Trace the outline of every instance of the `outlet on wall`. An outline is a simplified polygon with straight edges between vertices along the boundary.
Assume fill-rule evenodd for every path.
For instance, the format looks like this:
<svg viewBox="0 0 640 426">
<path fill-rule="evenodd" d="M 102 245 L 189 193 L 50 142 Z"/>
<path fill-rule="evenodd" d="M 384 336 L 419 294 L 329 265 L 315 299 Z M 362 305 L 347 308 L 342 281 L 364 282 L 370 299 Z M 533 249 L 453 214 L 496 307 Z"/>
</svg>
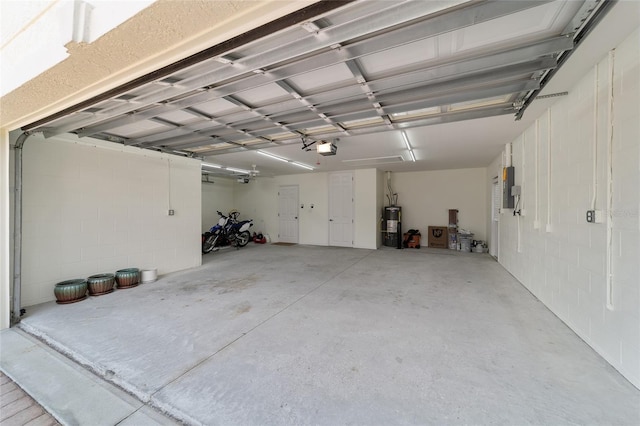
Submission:
<svg viewBox="0 0 640 426">
<path fill-rule="evenodd" d="M 586 215 L 586 221 L 589 223 L 602 223 L 602 211 L 598 210 L 587 210 Z"/>
<path fill-rule="evenodd" d="M 168 210 L 168 215 L 171 216 L 175 215 L 175 210 L 171 209 Z"/>
</svg>

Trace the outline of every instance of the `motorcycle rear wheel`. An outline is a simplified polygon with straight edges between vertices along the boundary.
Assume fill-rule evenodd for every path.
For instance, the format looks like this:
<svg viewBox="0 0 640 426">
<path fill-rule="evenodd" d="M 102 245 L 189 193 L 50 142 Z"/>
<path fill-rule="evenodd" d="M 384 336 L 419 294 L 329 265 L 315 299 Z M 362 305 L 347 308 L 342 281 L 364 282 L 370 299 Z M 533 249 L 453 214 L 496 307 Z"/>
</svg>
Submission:
<svg viewBox="0 0 640 426">
<path fill-rule="evenodd" d="M 251 234 L 247 231 L 243 231 L 237 236 L 236 243 L 238 247 L 242 247 L 246 246 L 251 239 Z"/>
</svg>

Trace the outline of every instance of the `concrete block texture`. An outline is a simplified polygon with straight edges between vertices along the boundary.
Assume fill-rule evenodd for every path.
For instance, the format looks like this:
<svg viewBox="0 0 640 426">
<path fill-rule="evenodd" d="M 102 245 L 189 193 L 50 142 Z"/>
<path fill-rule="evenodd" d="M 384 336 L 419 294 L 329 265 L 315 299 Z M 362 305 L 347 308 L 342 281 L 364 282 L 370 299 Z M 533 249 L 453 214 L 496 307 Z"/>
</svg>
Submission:
<svg viewBox="0 0 640 426">
<path fill-rule="evenodd" d="M 24 150 L 23 221 L 23 248 L 22 297 L 23 307 L 55 299 L 52 291 L 56 283 L 67 279 L 82 278 L 101 273 L 113 273 L 120 268 L 137 267 L 141 269 L 156 268 L 162 274 L 199 265 L 201 261 L 199 242 L 201 201 L 199 161 L 127 147 L 114 147 L 105 142 L 66 135 L 43 140 L 40 135 L 34 135 L 26 142 Z M 166 215 L 170 205 L 177 213 L 174 217 Z"/>
<path fill-rule="evenodd" d="M 640 29 L 638 29 L 578 80 L 567 96 L 558 100 L 524 135 L 513 140 L 513 164 L 522 180 L 523 196 L 527 201 L 527 210 L 537 212 L 541 224 L 539 228 L 522 226 L 530 217 L 518 218 L 508 213 L 500 216 L 500 238 L 499 261 L 547 306 L 636 386 L 640 387 L 640 300 L 639 280 L 640 226 L 638 184 L 640 180 L 640 149 L 638 144 L 640 107 L 640 50 L 638 44 Z M 587 223 L 584 216 L 589 209 L 601 210 L 605 219 L 603 223 Z M 493 170 L 500 166 L 500 161 L 493 161 Z M 611 184 L 607 181 L 610 168 Z M 539 132 L 531 132 L 536 125 Z M 528 267 L 532 262 L 537 268 Z"/>
</svg>

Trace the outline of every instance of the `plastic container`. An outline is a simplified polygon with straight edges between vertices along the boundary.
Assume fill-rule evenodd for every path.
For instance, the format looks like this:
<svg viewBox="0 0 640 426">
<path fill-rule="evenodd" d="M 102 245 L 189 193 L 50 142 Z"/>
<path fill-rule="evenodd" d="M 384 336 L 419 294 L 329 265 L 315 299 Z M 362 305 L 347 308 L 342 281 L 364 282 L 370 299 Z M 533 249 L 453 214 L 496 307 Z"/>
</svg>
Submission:
<svg viewBox="0 0 640 426">
<path fill-rule="evenodd" d="M 471 252 L 472 242 L 473 238 L 473 234 L 460 234 L 459 232 L 458 237 L 458 242 L 460 249 L 461 252 Z"/>
<path fill-rule="evenodd" d="M 141 282 L 144 283 L 148 283 L 155 282 L 157 279 L 157 269 L 149 269 L 147 270 L 142 270 L 141 273 Z"/>
</svg>

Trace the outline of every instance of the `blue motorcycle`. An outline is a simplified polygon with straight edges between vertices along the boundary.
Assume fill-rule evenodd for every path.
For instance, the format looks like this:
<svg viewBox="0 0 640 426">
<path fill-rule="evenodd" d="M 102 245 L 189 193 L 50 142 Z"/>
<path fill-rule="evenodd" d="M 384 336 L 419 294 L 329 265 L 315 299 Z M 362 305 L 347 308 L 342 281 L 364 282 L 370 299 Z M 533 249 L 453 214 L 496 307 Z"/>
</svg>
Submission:
<svg viewBox="0 0 640 426">
<path fill-rule="evenodd" d="M 219 211 L 216 212 L 220 217 L 217 224 L 212 227 L 209 231 L 202 234 L 202 253 L 206 254 L 218 249 L 223 246 L 230 245 L 238 249 L 247 245 L 251 239 L 251 235 L 248 229 L 253 225 L 252 220 L 238 221 L 239 213 L 237 210 L 232 210 L 227 217 Z"/>
</svg>

